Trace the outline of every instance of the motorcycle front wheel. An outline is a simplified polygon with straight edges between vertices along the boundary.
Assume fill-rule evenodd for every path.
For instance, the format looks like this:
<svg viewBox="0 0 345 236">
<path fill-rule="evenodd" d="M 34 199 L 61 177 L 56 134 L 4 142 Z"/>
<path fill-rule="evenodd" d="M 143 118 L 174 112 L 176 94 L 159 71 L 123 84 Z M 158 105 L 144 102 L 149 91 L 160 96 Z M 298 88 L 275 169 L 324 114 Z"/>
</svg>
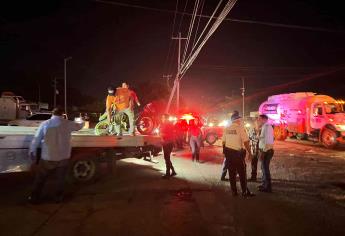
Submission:
<svg viewBox="0 0 345 236">
<path fill-rule="evenodd" d="M 155 127 L 154 122 L 152 118 L 147 116 L 142 116 L 144 117 L 139 117 L 137 124 L 137 128 L 138 132 L 144 135 L 148 135 L 153 133 L 154 127 Z"/>
<path fill-rule="evenodd" d="M 103 121 L 98 122 L 96 125 L 94 130 L 96 135 L 106 135 L 108 134 L 108 130 L 109 124 L 107 120 L 103 120 Z"/>
</svg>

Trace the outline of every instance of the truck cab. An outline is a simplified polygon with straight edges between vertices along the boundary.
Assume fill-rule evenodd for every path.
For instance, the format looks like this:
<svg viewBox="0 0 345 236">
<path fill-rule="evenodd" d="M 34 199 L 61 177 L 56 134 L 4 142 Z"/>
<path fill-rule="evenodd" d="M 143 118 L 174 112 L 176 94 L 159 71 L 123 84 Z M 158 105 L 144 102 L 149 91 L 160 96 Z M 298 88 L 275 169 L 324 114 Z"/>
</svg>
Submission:
<svg viewBox="0 0 345 236">
<path fill-rule="evenodd" d="M 327 147 L 334 147 L 338 143 L 344 143 L 345 139 L 345 114 L 340 105 L 334 102 L 330 102 L 324 101 L 326 102 L 317 102 L 312 104 L 310 120 L 310 125 L 311 129 L 319 132 L 319 140 Z"/>
</svg>

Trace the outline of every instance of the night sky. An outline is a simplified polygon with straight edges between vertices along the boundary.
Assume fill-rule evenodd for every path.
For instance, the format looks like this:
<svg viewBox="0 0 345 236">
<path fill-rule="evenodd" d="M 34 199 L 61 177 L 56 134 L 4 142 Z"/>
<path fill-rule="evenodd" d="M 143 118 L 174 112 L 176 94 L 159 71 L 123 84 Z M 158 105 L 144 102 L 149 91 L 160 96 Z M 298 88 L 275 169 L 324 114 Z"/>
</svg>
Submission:
<svg viewBox="0 0 345 236">
<path fill-rule="evenodd" d="M 113 0 L 113 2 L 129 4 L 135 6 L 122 6 L 94 1 L 51 1 L 16 1 L 10 5 L 2 5 L 0 20 L 1 27 L 0 44 L 1 79 L 0 91 L 12 91 L 31 100 L 37 100 L 38 85 L 40 85 L 42 100 L 51 103 L 53 95 L 51 81 L 54 77 L 63 78 L 63 58 L 71 56 L 72 60 L 68 62 L 68 79 L 69 93 L 73 100 L 69 103 L 78 104 L 72 94 L 80 94 L 90 96 L 100 100 L 104 99 L 106 86 L 111 85 L 117 86 L 123 81 L 128 81 L 137 91 L 148 81 L 166 83 L 163 74 L 174 74 L 176 70 L 176 41 L 171 42 L 170 37 L 180 31 L 186 37 L 190 16 L 176 14 L 174 31 L 173 23 L 176 0 Z M 287 25 L 295 25 L 318 28 L 315 30 L 228 21 L 224 21 L 208 42 L 182 81 L 182 98 L 193 107 L 202 102 L 221 101 L 225 96 L 240 95 L 241 77 L 245 78 L 248 96 L 251 102 L 256 103 L 263 97 L 283 92 L 311 91 L 328 94 L 337 98 L 345 98 L 345 84 L 343 78 L 345 74 L 345 21 L 340 1 L 325 2 L 294 0 L 286 1 L 258 0 L 239 0 L 227 18 L 246 20 L 272 22 Z M 210 15 L 218 1 L 206 0 L 203 14 Z M 178 0 L 178 9 L 182 13 L 187 0 Z M 192 13 L 193 1 L 188 1 L 186 12 Z M 200 26 L 204 25 L 207 20 L 201 19 Z M 139 6 L 147 7 L 152 9 L 144 9 Z"/>
</svg>

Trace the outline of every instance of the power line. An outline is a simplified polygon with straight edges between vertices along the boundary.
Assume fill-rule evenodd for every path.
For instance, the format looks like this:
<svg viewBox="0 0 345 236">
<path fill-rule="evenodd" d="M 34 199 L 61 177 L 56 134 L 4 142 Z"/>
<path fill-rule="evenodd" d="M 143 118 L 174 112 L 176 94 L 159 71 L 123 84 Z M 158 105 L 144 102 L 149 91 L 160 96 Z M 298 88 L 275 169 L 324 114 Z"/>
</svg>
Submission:
<svg viewBox="0 0 345 236">
<path fill-rule="evenodd" d="M 317 27 L 298 25 L 287 24 L 271 22 L 263 21 L 251 20 L 247 20 L 232 18 L 226 18 L 223 20 L 227 21 L 239 23 L 254 24 L 273 27 L 284 28 L 295 29 L 312 31 L 316 31 L 332 33 L 340 33 L 344 34 L 345 32 L 344 30 L 329 29 L 327 28 Z M 133 4 L 123 3 L 113 1 L 101 0 L 93 0 L 93 1 L 106 4 L 110 4 L 118 6 L 134 8 L 153 11 L 160 12 L 171 13 L 175 13 L 175 11 L 167 9 L 157 8 Z M 184 11 L 180 13 L 178 10 L 177 14 L 191 16 L 192 14 Z M 200 14 L 199 13 L 198 17 L 206 18 L 210 18 L 211 16 Z"/>
<path fill-rule="evenodd" d="M 174 43 L 173 53 L 171 57 L 170 56 L 170 61 L 167 72 L 169 74 L 174 74 L 173 71 L 172 67 L 173 65 L 174 57 L 175 59 L 176 49 L 178 44 L 176 43 Z M 178 32 L 182 31 L 181 30 L 182 25 L 184 17 L 185 14 L 182 14 L 177 31 Z M 184 7 L 183 12 L 187 12 L 186 11 L 188 4 L 189 0 L 186 0 Z M 177 13 L 179 12 L 177 11 L 176 11 Z M 173 42 L 173 40 L 170 41 Z M 172 36 L 173 38 L 173 35 Z"/>
<path fill-rule="evenodd" d="M 178 6 L 179 0 L 176 0 L 175 12 L 174 15 L 172 27 L 172 32 L 171 37 L 173 37 L 174 33 L 176 19 L 178 8 Z M 174 41 L 170 40 L 169 45 L 168 52 L 165 62 L 164 67 L 164 71 L 166 71 L 167 67 L 170 54 L 171 48 L 173 42 Z"/>
</svg>

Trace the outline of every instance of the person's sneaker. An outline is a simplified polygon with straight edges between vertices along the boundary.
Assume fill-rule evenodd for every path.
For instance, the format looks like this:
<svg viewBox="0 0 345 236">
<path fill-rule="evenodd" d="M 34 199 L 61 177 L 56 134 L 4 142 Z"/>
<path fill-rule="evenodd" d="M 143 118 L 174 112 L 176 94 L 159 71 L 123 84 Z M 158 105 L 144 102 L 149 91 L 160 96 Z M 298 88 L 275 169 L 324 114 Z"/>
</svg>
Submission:
<svg viewBox="0 0 345 236">
<path fill-rule="evenodd" d="M 174 171 L 173 174 L 172 172 L 170 176 L 172 177 L 177 175 L 176 171 L 175 173 Z"/>
<path fill-rule="evenodd" d="M 249 191 L 245 191 L 247 192 L 242 193 L 242 197 L 247 198 L 248 197 L 252 197 L 256 195 L 252 193 Z"/>
<path fill-rule="evenodd" d="M 223 177 L 219 180 L 224 181 L 228 181 L 228 179 L 224 177 L 223 179 Z"/>
</svg>

